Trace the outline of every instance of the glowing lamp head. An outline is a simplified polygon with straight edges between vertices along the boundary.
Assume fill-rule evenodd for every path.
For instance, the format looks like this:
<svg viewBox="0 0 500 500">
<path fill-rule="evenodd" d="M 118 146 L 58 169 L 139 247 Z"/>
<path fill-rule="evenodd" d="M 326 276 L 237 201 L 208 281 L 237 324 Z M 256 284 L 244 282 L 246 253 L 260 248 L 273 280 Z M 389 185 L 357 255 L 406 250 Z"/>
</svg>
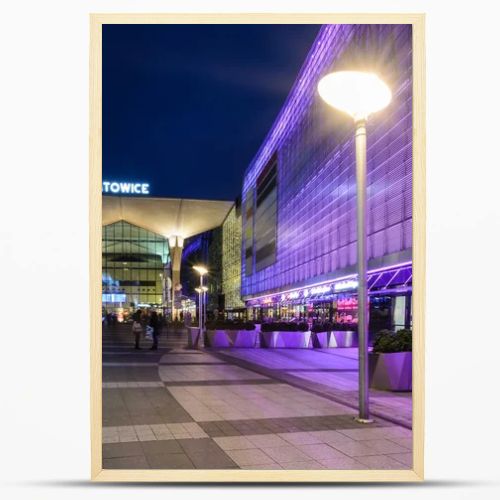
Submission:
<svg viewBox="0 0 500 500">
<path fill-rule="evenodd" d="M 193 269 L 199 273 L 202 276 L 208 273 L 208 269 L 203 266 L 193 266 Z"/>
<path fill-rule="evenodd" d="M 366 120 L 369 115 L 386 107 L 390 102 L 392 98 L 392 94 L 389 88 L 376 74 L 353 71 L 341 71 L 328 74 L 321 79 L 318 85 L 318 91 L 323 100 L 328 104 L 333 107 L 348 114 L 356 120 Z"/>
<path fill-rule="evenodd" d="M 180 247 L 178 248 L 183 248 L 184 242 L 184 237 L 175 234 L 168 237 L 169 245 L 171 248 Z"/>
<path fill-rule="evenodd" d="M 202 293 L 202 289 L 200 287 L 196 287 L 195 290 L 198 294 L 201 294 Z"/>
</svg>

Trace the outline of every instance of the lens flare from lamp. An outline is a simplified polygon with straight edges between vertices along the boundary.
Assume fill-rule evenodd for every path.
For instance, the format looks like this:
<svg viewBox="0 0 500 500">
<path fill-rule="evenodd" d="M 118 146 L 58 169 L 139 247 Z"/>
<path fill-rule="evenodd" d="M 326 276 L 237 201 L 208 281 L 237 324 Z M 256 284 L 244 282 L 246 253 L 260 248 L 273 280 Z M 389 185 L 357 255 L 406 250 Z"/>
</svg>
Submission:
<svg viewBox="0 0 500 500">
<path fill-rule="evenodd" d="M 318 85 L 318 91 L 320 96 L 326 103 L 335 108 L 348 114 L 356 120 L 366 120 L 370 114 L 379 111 L 387 106 L 390 102 L 392 98 L 392 93 L 388 86 L 375 73 L 369 73 L 353 71 L 341 71 L 328 74 L 321 79 Z"/>
<path fill-rule="evenodd" d="M 208 273 L 208 269 L 203 266 L 193 266 L 193 269 L 199 273 L 200 275 L 204 275 Z"/>
</svg>

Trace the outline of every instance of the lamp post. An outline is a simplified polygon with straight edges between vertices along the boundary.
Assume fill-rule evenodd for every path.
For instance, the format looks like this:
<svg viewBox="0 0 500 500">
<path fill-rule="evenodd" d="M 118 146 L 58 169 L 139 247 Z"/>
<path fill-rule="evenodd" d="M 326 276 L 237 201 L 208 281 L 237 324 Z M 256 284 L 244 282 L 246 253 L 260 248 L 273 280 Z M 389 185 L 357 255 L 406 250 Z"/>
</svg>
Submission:
<svg viewBox="0 0 500 500">
<path fill-rule="evenodd" d="M 206 325 L 207 309 L 207 295 L 208 287 L 204 286 L 201 287 L 202 293 L 203 313 L 203 324 Z"/>
<path fill-rule="evenodd" d="M 206 289 L 203 284 L 203 276 L 209 272 L 206 267 L 198 265 L 199 266 L 193 266 L 194 270 L 199 273 L 200 277 L 200 286 L 196 290 L 199 294 L 199 323 L 200 335 L 204 327 L 203 315 L 203 310 L 204 288 Z"/>
<path fill-rule="evenodd" d="M 203 294 L 201 287 L 196 287 L 195 290 L 198 294 L 198 324 L 201 335 L 202 327 L 202 292 Z"/>
<path fill-rule="evenodd" d="M 171 259 L 171 277 L 172 281 L 171 294 L 171 310 L 172 322 L 175 318 L 175 293 L 182 288 L 180 281 L 180 271 L 184 241 L 182 236 L 173 234 L 168 237 L 170 255 Z"/>
<path fill-rule="evenodd" d="M 390 103 L 392 95 L 388 86 L 375 74 L 355 71 L 340 71 L 331 73 L 322 78 L 318 85 L 318 91 L 323 100 L 331 106 L 350 115 L 354 119 L 355 127 L 357 210 L 357 259 L 358 289 L 359 383 L 359 412 L 357 420 L 362 423 L 370 423 L 369 396 L 368 341 L 369 310 L 367 288 L 367 265 L 366 248 L 367 244 L 366 215 L 366 124 L 369 115 L 384 108 Z"/>
</svg>

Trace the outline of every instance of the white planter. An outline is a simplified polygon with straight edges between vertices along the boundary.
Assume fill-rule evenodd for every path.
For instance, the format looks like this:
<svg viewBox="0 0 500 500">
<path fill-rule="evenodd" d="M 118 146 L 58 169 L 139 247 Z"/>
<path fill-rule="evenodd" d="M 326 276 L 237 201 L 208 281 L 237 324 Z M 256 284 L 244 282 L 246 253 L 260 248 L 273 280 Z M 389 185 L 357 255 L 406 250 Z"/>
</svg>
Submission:
<svg viewBox="0 0 500 500">
<path fill-rule="evenodd" d="M 370 353 L 369 357 L 370 387 L 374 388 L 393 391 L 412 391 L 412 352 L 397 352 L 395 353 Z"/>
<path fill-rule="evenodd" d="M 292 332 L 288 331 L 284 331 L 262 332 L 260 334 L 261 347 L 266 348 L 309 348 L 311 345 L 311 331 L 299 331 Z"/>
<path fill-rule="evenodd" d="M 188 344 L 189 348 L 197 348 L 199 343 L 200 337 L 200 329 L 197 327 L 189 327 L 187 328 L 188 332 Z"/>
<path fill-rule="evenodd" d="M 257 332 L 254 330 L 206 330 L 205 343 L 206 347 L 221 348 L 233 347 L 238 348 L 250 348 L 255 347 L 257 336 Z"/>
</svg>

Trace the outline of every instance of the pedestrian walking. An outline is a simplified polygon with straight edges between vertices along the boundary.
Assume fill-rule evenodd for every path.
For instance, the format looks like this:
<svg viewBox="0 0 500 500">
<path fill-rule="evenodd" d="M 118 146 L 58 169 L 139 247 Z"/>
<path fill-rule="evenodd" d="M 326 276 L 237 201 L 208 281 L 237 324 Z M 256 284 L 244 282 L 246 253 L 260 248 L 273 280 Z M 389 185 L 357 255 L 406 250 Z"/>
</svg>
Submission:
<svg viewBox="0 0 500 500">
<path fill-rule="evenodd" d="M 134 313 L 132 327 L 132 333 L 134 334 L 135 340 L 135 348 L 136 350 L 140 350 L 140 339 L 143 333 L 143 327 L 141 323 L 141 311 L 139 310 Z"/>
<path fill-rule="evenodd" d="M 158 341 L 160 326 L 158 315 L 156 311 L 152 311 L 150 317 L 149 325 L 152 329 L 153 343 L 151 350 L 157 350 L 158 348 Z"/>
</svg>

